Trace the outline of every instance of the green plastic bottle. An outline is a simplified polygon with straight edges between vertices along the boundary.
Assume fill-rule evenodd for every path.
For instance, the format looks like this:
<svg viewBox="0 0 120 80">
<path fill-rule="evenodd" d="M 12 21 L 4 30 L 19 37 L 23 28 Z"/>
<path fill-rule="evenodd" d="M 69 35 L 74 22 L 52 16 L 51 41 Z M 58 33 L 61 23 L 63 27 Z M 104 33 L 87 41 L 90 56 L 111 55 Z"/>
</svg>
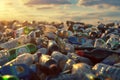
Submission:
<svg viewBox="0 0 120 80">
<path fill-rule="evenodd" d="M 29 53 L 34 54 L 37 50 L 37 49 L 36 45 L 29 43 L 28 44 L 20 46 L 21 47 L 18 47 L 11 49 L 8 51 L 9 55 L 8 59 L 11 60 L 15 58 L 19 55 L 25 53 Z"/>
<path fill-rule="evenodd" d="M 0 76 L 0 80 L 19 80 L 16 76 L 10 75 L 3 75 L 5 76 Z"/>
</svg>

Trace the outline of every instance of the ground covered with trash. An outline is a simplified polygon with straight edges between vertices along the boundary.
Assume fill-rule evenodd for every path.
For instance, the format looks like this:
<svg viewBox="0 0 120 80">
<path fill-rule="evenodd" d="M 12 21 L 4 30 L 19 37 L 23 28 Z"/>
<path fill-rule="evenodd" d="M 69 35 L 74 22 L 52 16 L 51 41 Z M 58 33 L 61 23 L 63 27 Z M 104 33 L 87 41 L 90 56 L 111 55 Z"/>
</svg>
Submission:
<svg viewBox="0 0 120 80">
<path fill-rule="evenodd" d="M 14 21 L 5 21 L 7 22 L 1 21 L 0 24 L 0 80 L 120 80 L 120 23 L 110 23 L 106 24 L 99 22 L 97 26 L 89 24 L 88 24 L 81 22 L 67 21 L 64 23 L 59 23 L 35 22 L 37 21 L 27 22 L 29 21 L 21 22 L 16 20 Z"/>
</svg>

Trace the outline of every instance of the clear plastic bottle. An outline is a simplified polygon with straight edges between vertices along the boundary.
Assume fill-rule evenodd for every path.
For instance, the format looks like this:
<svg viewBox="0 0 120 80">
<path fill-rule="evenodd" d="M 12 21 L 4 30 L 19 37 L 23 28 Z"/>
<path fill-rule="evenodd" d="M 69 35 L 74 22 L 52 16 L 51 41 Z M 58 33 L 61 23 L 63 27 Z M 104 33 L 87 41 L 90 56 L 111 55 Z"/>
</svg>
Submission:
<svg viewBox="0 0 120 80">
<path fill-rule="evenodd" d="M 19 44 L 18 39 L 14 39 L 12 40 L 11 40 L 7 42 L 0 44 L 0 47 L 7 49 L 9 49 L 13 48 L 18 47 Z"/>
<path fill-rule="evenodd" d="M 58 67 L 57 63 L 51 56 L 42 54 L 40 58 L 39 59 L 39 65 L 40 63 L 39 67 L 40 65 L 39 69 L 44 73 L 47 75 L 57 75 L 59 71 L 58 72 Z"/>
<path fill-rule="evenodd" d="M 120 58 L 120 56 L 116 54 L 113 54 L 109 56 L 102 61 L 102 63 L 109 65 L 113 65 L 118 62 L 119 62 Z"/>
<path fill-rule="evenodd" d="M 75 50 L 73 45 L 66 43 L 65 46 L 65 51 L 68 52 L 74 52 Z"/>
<path fill-rule="evenodd" d="M 59 37 L 57 36 L 55 39 L 56 42 L 59 46 L 61 52 L 65 52 L 65 41 Z"/>
<path fill-rule="evenodd" d="M 8 50 L 1 50 L 0 53 L 0 66 L 4 65 L 5 63 L 9 62 L 9 58 L 8 57 L 10 56 L 8 52 L 6 51 Z"/>
<path fill-rule="evenodd" d="M 95 44 L 94 42 L 94 47 L 99 48 L 105 48 L 106 46 L 105 45 L 105 41 L 101 39 L 96 39 Z"/>
<path fill-rule="evenodd" d="M 54 51 L 51 55 L 52 58 L 55 59 L 55 60 L 60 68 L 63 69 L 64 65 L 65 67 L 66 62 L 68 59 L 68 57 L 60 52 L 56 51 Z"/>
<path fill-rule="evenodd" d="M 87 58 L 80 56 L 76 55 L 78 54 L 72 53 L 68 53 L 67 56 L 71 59 L 77 63 L 80 63 L 78 62 L 82 63 L 81 62 L 84 63 L 91 65 L 92 65 L 92 62 Z"/>
<path fill-rule="evenodd" d="M 93 68 L 93 69 L 97 75 L 101 75 L 105 78 L 103 79 L 107 78 L 111 78 L 113 80 L 120 80 L 120 73 L 119 75 L 120 71 L 120 68 L 119 68 L 112 66 L 100 63 L 96 64 Z"/>
<path fill-rule="evenodd" d="M 45 25 L 45 28 L 44 33 L 51 32 L 55 33 L 57 30 L 57 28 L 55 26 L 51 25 Z"/>
<path fill-rule="evenodd" d="M 72 74 L 74 74 L 80 77 L 78 78 L 81 80 L 100 80 L 95 74 L 94 75 L 90 66 L 84 63 L 76 63 L 78 64 L 74 64 L 72 70 Z"/>
<path fill-rule="evenodd" d="M 41 57 L 42 53 L 37 53 L 37 52 L 33 54 L 28 53 L 24 53 L 18 56 L 14 59 L 10 61 L 3 65 L 5 66 L 13 64 L 25 64 L 29 66 L 30 66 L 35 63 L 38 62 L 40 57 Z"/>
<path fill-rule="evenodd" d="M 59 51 L 59 48 L 57 44 L 54 40 L 49 40 L 48 43 L 48 47 L 49 53 L 52 53 L 54 51 Z"/>
<path fill-rule="evenodd" d="M 108 39 L 106 43 L 108 49 L 109 48 L 113 48 L 115 46 L 113 45 L 119 44 L 119 36 L 117 35 L 111 34 L 110 38 Z"/>
<path fill-rule="evenodd" d="M 68 59 L 66 62 L 65 67 L 64 65 L 63 71 L 71 70 L 73 65 L 74 63 L 75 65 L 75 61 L 71 60 L 73 59 Z"/>
<path fill-rule="evenodd" d="M 41 48 L 37 50 L 36 53 L 47 54 L 48 53 L 48 49 L 46 48 Z"/>
<path fill-rule="evenodd" d="M 28 53 L 25 53 L 20 55 L 15 59 L 13 59 L 13 60 L 9 62 L 4 65 L 5 66 L 12 64 L 25 64 L 30 66 L 34 61 L 34 56 L 32 54 Z"/>
<path fill-rule="evenodd" d="M 94 47 L 93 42 L 93 40 L 89 39 L 88 40 L 87 39 L 85 43 L 80 46 L 82 47 Z"/>
</svg>

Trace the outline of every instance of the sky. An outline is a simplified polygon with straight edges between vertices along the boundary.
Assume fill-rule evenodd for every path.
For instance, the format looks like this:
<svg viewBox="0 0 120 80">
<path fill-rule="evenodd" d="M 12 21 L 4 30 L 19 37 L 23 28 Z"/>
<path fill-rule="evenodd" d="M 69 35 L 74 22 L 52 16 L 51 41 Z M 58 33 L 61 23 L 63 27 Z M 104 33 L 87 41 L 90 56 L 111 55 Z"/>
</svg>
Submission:
<svg viewBox="0 0 120 80">
<path fill-rule="evenodd" d="M 118 0 L 1 0 L 0 3 L 0 20 L 13 20 L 15 19 L 24 21 L 26 20 L 30 21 L 34 20 L 41 21 L 46 21 L 50 22 L 55 21 L 60 21 L 65 22 L 63 21 L 70 20 L 77 21 L 89 23 L 95 23 L 99 21 L 107 22 L 116 21 L 120 21 L 120 1 Z"/>
</svg>

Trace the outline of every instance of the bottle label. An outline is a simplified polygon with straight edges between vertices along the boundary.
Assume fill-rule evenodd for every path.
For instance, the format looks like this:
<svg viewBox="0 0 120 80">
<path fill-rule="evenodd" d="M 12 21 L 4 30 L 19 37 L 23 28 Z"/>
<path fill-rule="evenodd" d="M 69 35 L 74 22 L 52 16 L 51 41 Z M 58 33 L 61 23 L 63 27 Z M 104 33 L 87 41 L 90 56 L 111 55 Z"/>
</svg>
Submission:
<svg viewBox="0 0 120 80">
<path fill-rule="evenodd" d="M 26 47 L 22 47 L 16 50 L 16 56 L 17 56 L 24 53 L 30 53 L 30 52 L 29 48 L 25 46 Z"/>
</svg>

